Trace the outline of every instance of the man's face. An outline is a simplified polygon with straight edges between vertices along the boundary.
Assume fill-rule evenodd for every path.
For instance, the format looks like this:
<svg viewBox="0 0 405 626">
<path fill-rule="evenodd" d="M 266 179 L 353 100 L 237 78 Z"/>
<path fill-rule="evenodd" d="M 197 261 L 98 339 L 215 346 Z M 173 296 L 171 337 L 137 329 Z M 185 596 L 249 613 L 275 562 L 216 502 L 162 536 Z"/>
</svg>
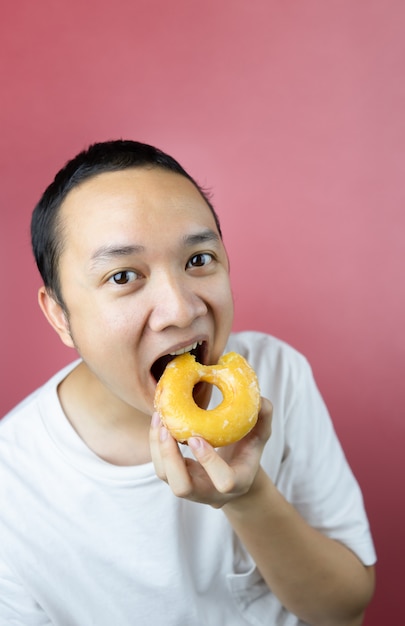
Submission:
<svg viewBox="0 0 405 626">
<path fill-rule="evenodd" d="M 72 341 L 93 376 L 100 383 L 99 390 L 147 415 L 152 412 L 156 381 L 169 359 L 168 355 L 193 346 L 199 360 L 206 364 L 216 363 L 224 349 L 232 325 L 233 309 L 227 256 L 210 209 L 194 185 L 184 177 L 159 168 L 149 169 L 144 168 L 101 174 L 81 184 L 69 193 L 61 208 L 62 237 L 64 245 L 59 264 L 61 291 L 68 313 L 68 329 Z M 209 389 L 201 385 L 197 402 L 205 406 L 209 397 Z"/>
</svg>

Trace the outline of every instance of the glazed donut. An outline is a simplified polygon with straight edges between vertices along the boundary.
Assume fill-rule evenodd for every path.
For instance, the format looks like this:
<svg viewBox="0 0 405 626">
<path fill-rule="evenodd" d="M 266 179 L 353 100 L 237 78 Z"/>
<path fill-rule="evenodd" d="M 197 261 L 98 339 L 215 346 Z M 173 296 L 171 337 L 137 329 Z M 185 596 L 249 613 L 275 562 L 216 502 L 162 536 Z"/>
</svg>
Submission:
<svg viewBox="0 0 405 626">
<path fill-rule="evenodd" d="M 167 366 L 157 385 L 155 396 L 155 409 L 160 415 L 162 422 L 177 441 L 185 443 L 190 436 L 201 436 L 214 447 L 220 447 L 236 442 L 246 435 L 256 425 L 260 404 L 260 392 L 256 374 L 244 358 L 235 352 L 230 352 L 220 358 L 218 364 L 206 366 L 196 361 L 192 354 L 186 353 L 175 357 Z M 216 408 L 205 410 L 198 407 L 193 398 L 193 388 L 199 381 L 205 381 L 219 388 L 224 399 Z"/>
</svg>

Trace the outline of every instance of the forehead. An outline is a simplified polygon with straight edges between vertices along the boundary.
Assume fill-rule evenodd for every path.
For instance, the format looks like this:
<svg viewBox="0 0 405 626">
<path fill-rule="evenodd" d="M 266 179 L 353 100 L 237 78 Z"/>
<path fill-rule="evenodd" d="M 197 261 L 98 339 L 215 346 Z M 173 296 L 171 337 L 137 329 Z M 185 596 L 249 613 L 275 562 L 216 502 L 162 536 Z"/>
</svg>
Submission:
<svg viewBox="0 0 405 626">
<path fill-rule="evenodd" d="M 125 234 L 149 235 L 154 232 L 157 237 L 164 231 L 173 231 L 186 227 L 207 227 L 217 231 L 214 218 L 207 203 L 193 183 L 183 176 L 160 168 L 132 168 L 121 171 L 102 173 L 85 181 L 70 191 L 62 204 L 60 211 L 60 217 L 65 247 L 73 239 L 105 237 L 116 238 Z"/>
</svg>

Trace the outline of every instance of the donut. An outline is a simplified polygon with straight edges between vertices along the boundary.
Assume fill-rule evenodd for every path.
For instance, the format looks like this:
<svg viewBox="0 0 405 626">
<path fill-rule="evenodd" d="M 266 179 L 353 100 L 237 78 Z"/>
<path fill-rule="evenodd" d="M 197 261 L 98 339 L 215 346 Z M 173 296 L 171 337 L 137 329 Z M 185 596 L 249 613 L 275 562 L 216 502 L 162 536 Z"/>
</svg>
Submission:
<svg viewBox="0 0 405 626">
<path fill-rule="evenodd" d="M 202 437 L 214 447 L 225 446 L 240 440 L 253 428 L 257 421 L 260 404 L 260 390 L 255 372 L 242 356 L 234 352 L 230 352 L 221 357 L 216 365 L 204 365 L 196 361 L 192 354 L 185 353 L 176 357 L 169 362 L 157 384 L 154 403 L 155 409 L 160 415 L 162 422 L 176 440 L 185 444 L 188 438 L 195 436 Z M 218 387 L 223 397 L 221 403 L 213 409 L 205 410 L 196 405 L 193 396 L 194 386 L 201 380 Z"/>
</svg>

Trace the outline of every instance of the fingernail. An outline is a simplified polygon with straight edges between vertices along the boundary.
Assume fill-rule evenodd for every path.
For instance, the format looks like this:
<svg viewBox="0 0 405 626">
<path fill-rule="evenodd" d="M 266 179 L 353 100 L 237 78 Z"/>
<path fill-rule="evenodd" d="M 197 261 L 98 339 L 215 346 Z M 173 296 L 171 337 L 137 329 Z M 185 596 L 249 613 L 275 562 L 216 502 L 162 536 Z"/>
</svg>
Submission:
<svg viewBox="0 0 405 626">
<path fill-rule="evenodd" d="M 192 437 L 188 439 L 188 443 L 191 449 L 195 451 L 197 451 L 201 449 L 203 445 L 203 443 L 201 439 L 196 437 Z"/>
<path fill-rule="evenodd" d="M 168 433 L 167 429 L 163 426 L 160 428 L 160 432 L 159 437 L 161 442 L 163 442 L 167 439 L 168 435 Z"/>
<path fill-rule="evenodd" d="M 152 417 L 151 424 L 152 428 L 157 428 L 160 424 L 160 416 L 158 412 L 154 412 L 152 415 Z"/>
</svg>

